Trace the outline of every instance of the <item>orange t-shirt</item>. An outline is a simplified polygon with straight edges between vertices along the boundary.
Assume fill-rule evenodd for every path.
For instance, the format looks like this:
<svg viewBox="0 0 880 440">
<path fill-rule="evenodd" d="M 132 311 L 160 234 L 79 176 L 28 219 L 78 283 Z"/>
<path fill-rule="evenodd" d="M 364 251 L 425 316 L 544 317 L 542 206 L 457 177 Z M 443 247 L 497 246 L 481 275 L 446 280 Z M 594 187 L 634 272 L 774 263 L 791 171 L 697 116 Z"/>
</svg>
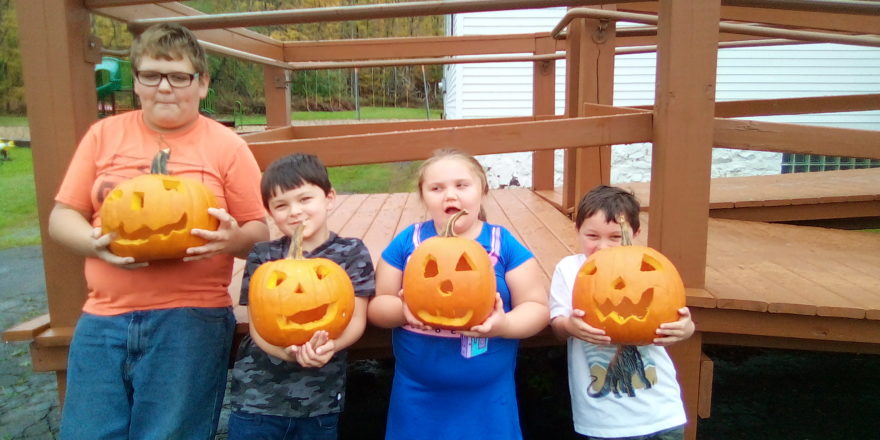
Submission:
<svg viewBox="0 0 880 440">
<path fill-rule="evenodd" d="M 157 133 L 144 124 L 141 111 L 133 111 L 101 120 L 92 125 L 78 146 L 55 200 L 81 211 L 92 213 L 92 226 L 100 226 L 99 210 L 105 196 L 120 182 L 139 175 L 149 173 L 152 159 L 159 150 L 169 148 L 168 174 L 193 178 L 200 181 L 213 191 L 221 207 L 226 209 L 239 223 L 265 218 L 260 191 L 260 170 L 245 141 L 228 128 L 202 116 L 190 127 L 181 132 Z M 230 280 L 233 256 L 219 255 L 205 260 L 186 262 L 179 260 L 154 261 L 144 268 L 132 270 L 121 269 L 96 258 L 86 258 L 85 275 L 89 291 L 83 310 L 96 315 L 116 315 L 132 311 L 184 307 L 224 307 L 232 304 L 227 289 Z"/>
</svg>

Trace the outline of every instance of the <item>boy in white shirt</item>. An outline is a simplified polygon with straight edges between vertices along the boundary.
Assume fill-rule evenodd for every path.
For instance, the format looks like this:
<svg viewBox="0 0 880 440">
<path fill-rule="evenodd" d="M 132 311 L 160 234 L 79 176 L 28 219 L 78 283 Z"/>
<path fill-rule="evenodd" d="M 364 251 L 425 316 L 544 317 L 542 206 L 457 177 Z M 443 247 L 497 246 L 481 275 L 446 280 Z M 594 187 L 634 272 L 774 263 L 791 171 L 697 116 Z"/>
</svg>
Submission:
<svg viewBox="0 0 880 440">
<path fill-rule="evenodd" d="M 616 187 L 601 185 L 584 195 L 578 206 L 575 224 L 582 253 L 565 257 L 557 265 L 551 282 L 551 328 L 560 339 L 567 339 L 569 382 L 575 431 L 588 439 L 611 439 L 670 440 L 683 438 L 686 417 L 674 366 L 664 347 L 692 336 L 695 328 L 687 306 L 679 309 L 680 320 L 660 325 L 653 345 L 634 347 L 613 345 L 603 330 L 592 327 L 582 320 L 585 311 L 572 308 L 572 290 L 578 270 L 591 254 L 601 249 L 621 245 L 622 233 L 616 220 L 623 214 L 636 236 L 639 231 L 639 203 L 632 194 Z"/>
</svg>

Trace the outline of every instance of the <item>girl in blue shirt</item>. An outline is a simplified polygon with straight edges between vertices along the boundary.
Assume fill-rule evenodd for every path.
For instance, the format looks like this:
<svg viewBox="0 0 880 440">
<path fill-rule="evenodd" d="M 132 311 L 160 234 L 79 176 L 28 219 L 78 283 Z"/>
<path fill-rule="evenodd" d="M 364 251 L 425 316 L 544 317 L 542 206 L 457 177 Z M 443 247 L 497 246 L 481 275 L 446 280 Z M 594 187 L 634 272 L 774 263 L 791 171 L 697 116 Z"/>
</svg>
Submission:
<svg viewBox="0 0 880 440">
<path fill-rule="evenodd" d="M 514 373 L 518 340 L 534 335 L 545 327 L 549 320 L 548 297 L 538 265 L 532 254 L 503 227 L 486 223 L 480 206 L 488 191 L 487 177 L 481 165 L 471 156 L 455 150 L 441 150 L 423 163 L 419 175 L 419 192 L 431 220 L 410 226 L 397 235 L 384 251 L 376 271 L 376 297 L 369 303 L 368 318 L 375 325 L 392 329 L 392 343 L 396 362 L 385 439 L 443 438 L 448 439 L 521 439 L 515 390 Z M 455 222 L 454 235 L 475 240 L 484 247 L 494 265 L 498 293 L 494 310 L 484 322 L 466 331 L 457 332 L 430 328 L 413 316 L 405 306 L 405 293 L 402 289 L 403 270 L 410 255 L 421 242 L 438 234 L 453 215 L 462 210 L 468 211 Z M 466 357 L 462 353 L 462 338 L 487 338 L 484 352 Z"/>
</svg>

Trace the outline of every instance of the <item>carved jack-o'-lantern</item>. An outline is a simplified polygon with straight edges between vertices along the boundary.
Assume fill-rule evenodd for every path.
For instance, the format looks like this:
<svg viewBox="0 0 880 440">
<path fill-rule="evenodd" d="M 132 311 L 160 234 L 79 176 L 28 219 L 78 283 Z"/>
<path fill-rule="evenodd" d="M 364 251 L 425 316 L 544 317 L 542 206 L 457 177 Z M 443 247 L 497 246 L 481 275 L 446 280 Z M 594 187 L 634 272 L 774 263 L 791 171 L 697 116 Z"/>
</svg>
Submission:
<svg viewBox="0 0 880 440">
<path fill-rule="evenodd" d="M 649 247 L 631 245 L 628 223 L 622 217 L 619 222 L 623 230 L 624 245 L 604 249 L 593 254 L 580 268 L 573 289 L 573 308 L 585 311 L 584 321 L 590 325 L 604 330 L 615 344 L 642 345 L 651 344 L 661 323 L 678 321 L 678 309 L 685 306 L 685 289 L 679 274 L 671 261 L 659 252 Z"/>
<path fill-rule="evenodd" d="M 153 160 L 151 174 L 142 175 L 120 183 L 107 196 L 103 202 L 100 212 L 103 233 L 116 233 L 115 239 L 109 245 L 110 251 L 119 256 L 132 257 L 137 261 L 146 261 L 185 257 L 187 248 L 203 245 L 207 241 L 190 233 L 192 229 L 216 230 L 220 222 L 208 213 L 207 208 L 219 206 L 214 195 L 203 183 L 191 179 L 166 175 L 168 150 L 163 150 Z"/>
<path fill-rule="evenodd" d="M 270 344 L 282 347 L 305 344 L 319 330 L 326 330 L 330 339 L 338 338 L 351 320 L 355 305 L 355 297 L 352 283 L 345 270 L 335 262 L 322 258 L 303 259 L 302 248 L 302 225 L 298 225 L 290 246 L 288 258 L 264 263 L 252 275 L 249 286 L 249 306 L 251 322 L 258 334 Z"/>
<path fill-rule="evenodd" d="M 409 309 L 419 320 L 435 328 L 460 330 L 469 329 L 484 322 L 492 312 L 496 294 L 495 273 L 487 253 L 477 241 L 453 236 L 453 223 L 468 212 L 463 209 L 450 218 L 443 234 L 430 238 L 419 245 L 411 255 L 403 274 L 404 301 Z"/>
</svg>

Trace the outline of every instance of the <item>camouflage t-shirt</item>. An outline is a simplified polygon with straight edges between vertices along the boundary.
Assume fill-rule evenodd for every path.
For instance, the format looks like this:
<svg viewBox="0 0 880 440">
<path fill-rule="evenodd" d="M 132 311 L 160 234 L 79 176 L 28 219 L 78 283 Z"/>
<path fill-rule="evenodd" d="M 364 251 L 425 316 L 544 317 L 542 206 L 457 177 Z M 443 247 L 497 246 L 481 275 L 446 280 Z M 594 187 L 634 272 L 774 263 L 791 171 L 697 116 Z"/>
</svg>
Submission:
<svg viewBox="0 0 880 440">
<path fill-rule="evenodd" d="M 346 351 L 337 352 L 329 362 L 321 368 L 304 368 L 294 362 L 287 362 L 267 354 L 258 347 L 250 337 L 246 335 L 240 346 L 232 373 L 231 402 L 232 410 L 287 417 L 309 417 L 340 412 L 344 405 L 346 370 Z M 338 263 L 347 273 L 352 281 L 356 296 L 367 297 L 375 294 L 374 270 L 369 252 L 361 240 L 354 238 L 342 238 L 331 232 L 327 241 L 312 251 L 303 255 L 308 258 L 326 258 Z M 280 239 L 256 244 L 248 257 L 242 281 L 240 304 L 247 305 L 250 277 L 261 264 L 286 257 L 290 244 L 288 236 Z"/>
</svg>

